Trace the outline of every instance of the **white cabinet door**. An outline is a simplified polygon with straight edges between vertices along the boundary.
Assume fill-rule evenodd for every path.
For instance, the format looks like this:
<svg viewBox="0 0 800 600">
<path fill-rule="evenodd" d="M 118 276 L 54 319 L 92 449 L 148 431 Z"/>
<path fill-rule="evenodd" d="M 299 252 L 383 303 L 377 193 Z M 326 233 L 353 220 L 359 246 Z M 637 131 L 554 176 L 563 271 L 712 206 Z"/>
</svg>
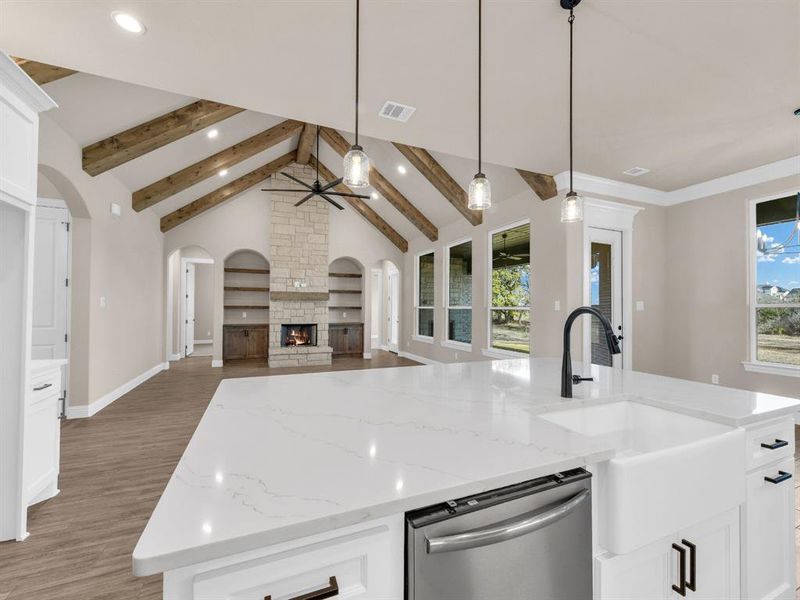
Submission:
<svg viewBox="0 0 800 600">
<path fill-rule="evenodd" d="M 672 583 L 678 583 L 676 575 L 677 553 L 672 547 L 672 541 L 666 539 L 648 545 L 635 551 L 621 555 L 606 554 L 596 557 L 595 567 L 596 571 L 595 597 L 601 600 L 671 600 L 677 597 L 672 590 Z"/>
<path fill-rule="evenodd" d="M 783 461 L 762 467 L 747 476 L 747 502 L 743 510 L 742 520 L 743 536 L 743 596 L 749 600 L 786 600 L 794 598 L 795 580 L 794 479 L 787 477 L 781 473 L 794 474 L 793 458 L 788 458 Z M 770 478 L 774 483 L 764 478 Z"/>
<path fill-rule="evenodd" d="M 740 582 L 739 557 L 739 509 L 736 508 L 681 532 L 679 544 L 687 548 L 686 559 L 687 597 L 696 600 L 725 600 L 739 597 Z"/>
</svg>

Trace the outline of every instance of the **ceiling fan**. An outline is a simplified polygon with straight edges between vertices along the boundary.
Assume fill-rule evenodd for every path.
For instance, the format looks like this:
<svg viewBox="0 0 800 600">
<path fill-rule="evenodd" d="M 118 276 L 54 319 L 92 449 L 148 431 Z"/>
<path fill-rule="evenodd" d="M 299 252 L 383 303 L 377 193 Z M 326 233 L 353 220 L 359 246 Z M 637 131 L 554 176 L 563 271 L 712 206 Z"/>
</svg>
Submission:
<svg viewBox="0 0 800 600">
<path fill-rule="evenodd" d="M 304 189 L 261 189 L 265 191 L 291 193 L 301 193 L 310 192 L 295 204 L 296 207 L 301 205 L 310 199 L 315 196 L 319 196 L 340 210 L 345 210 L 342 206 L 329 196 L 352 197 L 364 199 L 370 199 L 369 195 L 332 191 L 328 191 L 342 183 L 343 179 L 339 178 L 323 186 L 320 182 L 319 177 L 319 138 L 320 140 L 319 125 L 316 128 L 316 180 L 310 185 L 286 172 L 282 172 L 281 174 L 303 186 Z"/>
<path fill-rule="evenodd" d="M 503 246 L 503 250 L 499 252 L 497 258 L 494 260 L 503 259 L 507 260 L 520 261 L 529 257 L 530 253 L 510 254 L 508 253 L 506 247 L 506 241 L 508 236 L 507 232 L 502 234 Z"/>
</svg>

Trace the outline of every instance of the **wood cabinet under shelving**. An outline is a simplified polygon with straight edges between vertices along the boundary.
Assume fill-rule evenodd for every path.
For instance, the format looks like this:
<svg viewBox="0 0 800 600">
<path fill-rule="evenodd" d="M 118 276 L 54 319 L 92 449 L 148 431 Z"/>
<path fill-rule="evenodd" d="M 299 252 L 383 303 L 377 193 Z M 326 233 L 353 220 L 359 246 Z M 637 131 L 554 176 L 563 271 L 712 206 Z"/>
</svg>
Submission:
<svg viewBox="0 0 800 600">
<path fill-rule="evenodd" d="M 333 356 L 363 356 L 364 327 L 363 323 L 357 322 L 351 322 L 347 323 L 329 323 L 329 344 L 333 351 Z"/>
<path fill-rule="evenodd" d="M 223 360 L 262 358 L 268 358 L 268 350 L 269 324 L 255 324 L 253 325 L 223 325 Z"/>
</svg>

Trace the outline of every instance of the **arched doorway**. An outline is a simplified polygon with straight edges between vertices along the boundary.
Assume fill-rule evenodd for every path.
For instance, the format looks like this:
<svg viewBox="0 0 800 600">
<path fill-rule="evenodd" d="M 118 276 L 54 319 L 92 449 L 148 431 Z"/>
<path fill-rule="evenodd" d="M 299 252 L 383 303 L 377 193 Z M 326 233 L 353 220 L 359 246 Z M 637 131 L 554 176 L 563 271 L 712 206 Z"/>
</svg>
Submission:
<svg viewBox="0 0 800 600">
<path fill-rule="evenodd" d="M 166 264 L 167 276 L 166 295 L 166 344 L 168 359 L 172 361 L 191 356 L 212 356 L 214 329 L 214 261 L 209 252 L 200 246 L 190 245 L 173 251 L 167 258 Z"/>
</svg>

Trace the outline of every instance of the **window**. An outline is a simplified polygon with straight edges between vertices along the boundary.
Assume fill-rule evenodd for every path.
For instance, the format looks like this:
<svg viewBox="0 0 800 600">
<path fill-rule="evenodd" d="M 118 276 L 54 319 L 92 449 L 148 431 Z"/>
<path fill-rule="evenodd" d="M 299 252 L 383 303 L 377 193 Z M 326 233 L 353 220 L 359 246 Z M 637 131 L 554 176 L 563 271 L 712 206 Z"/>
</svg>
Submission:
<svg viewBox="0 0 800 600">
<path fill-rule="evenodd" d="M 498 350 L 523 353 L 530 353 L 530 224 L 526 222 L 490 234 L 491 257 L 490 274 L 491 285 L 489 302 L 490 306 L 490 325 L 489 338 L 491 347 Z"/>
<path fill-rule="evenodd" d="M 752 289 L 751 328 L 753 361 L 800 369 L 800 243 L 797 219 L 800 196 L 794 195 L 754 203 L 755 213 L 754 281 L 751 280 Z"/>
<path fill-rule="evenodd" d="M 472 318 L 472 241 L 464 241 L 447 247 L 445 287 L 447 329 L 445 333 L 445 340 L 467 345 L 471 344 Z"/>
<path fill-rule="evenodd" d="M 416 306 L 417 322 L 416 334 L 421 337 L 428 338 L 433 338 L 434 318 L 434 279 L 435 275 L 434 260 L 434 252 L 422 254 L 417 257 L 417 276 L 416 280 L 417 286 Z"/>
</svg>

